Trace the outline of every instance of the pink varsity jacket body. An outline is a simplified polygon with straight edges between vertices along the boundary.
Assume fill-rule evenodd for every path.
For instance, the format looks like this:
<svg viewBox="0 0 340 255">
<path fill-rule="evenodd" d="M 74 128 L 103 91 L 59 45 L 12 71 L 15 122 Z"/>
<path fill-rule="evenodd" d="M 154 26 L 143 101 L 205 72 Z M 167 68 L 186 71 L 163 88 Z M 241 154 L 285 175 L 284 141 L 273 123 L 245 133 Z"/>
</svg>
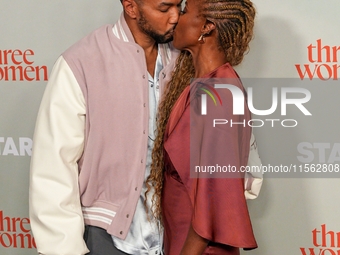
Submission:
<svg viewBox="0 0 340 255">
<path fill-rule="evenodd" d="M 41 103 L 36 125 L 31 165 L 30 190 L 30 215 L 32 230 L 40 254 L 54 254 L 75 255 L 86 254 L 88 250 L 83 239 L 84 223 L 104 228 L 111 234 L 123 239 L 127 234 L 144 179 L 145 165 L 147 149 L 149 107 L 148 100 L 148 73 L 143 49 L 135 43 L 132 35 L 122 15 L 119 21 L 114 25 L 105 25 L 81 40 L 60 56 L 53 69 Z M 170 44 L 162 44 L 159 48 L 161 52 L 164 69 L 160 72 L 160 84 L 165 85 L 170 78 L 177 54 Z"/>
</svg>

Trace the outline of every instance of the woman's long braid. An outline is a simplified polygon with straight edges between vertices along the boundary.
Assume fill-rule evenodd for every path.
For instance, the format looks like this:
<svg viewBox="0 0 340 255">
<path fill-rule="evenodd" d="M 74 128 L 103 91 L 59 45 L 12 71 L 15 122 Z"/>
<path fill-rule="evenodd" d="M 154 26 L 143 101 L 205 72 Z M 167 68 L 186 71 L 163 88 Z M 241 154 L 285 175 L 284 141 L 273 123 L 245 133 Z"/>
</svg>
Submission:
<svg viewBox="0 0 340 255">
<path fill-rule="evenodd" d="M 153 209 L 152 212 L 154 217 L 161 220 L 161 209 L 160 200 L 163 184 L 164 157 L 163 152 L 163 140 L 166 126 L 172 109 L 179 96 L 190 83 L 190 79 L 194 77 L 194 70 L 192 62 L 192 57 L 189 52 L 183 51 L 179 56 L 176 63 L 176 67 L 172 75 L 172 79 L 167 86 L 164 96 L 159 105 L 157 119 L 157 133 L 152 154 L 152 158 L 151 171 L 146 183 L 147 188 L 146 195 L 153 186 L 155 192 L 152 198 Z"/>
</svg>

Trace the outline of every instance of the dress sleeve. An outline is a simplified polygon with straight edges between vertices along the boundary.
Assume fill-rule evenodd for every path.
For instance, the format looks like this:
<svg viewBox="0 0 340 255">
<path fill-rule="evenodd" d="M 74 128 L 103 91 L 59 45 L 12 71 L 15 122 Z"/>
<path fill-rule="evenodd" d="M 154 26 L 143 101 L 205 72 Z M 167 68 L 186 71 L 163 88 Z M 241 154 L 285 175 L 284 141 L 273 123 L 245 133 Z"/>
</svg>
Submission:
<svg viewBox="0 0 340 255">
<path fill-rule="evenodd" d="M 191 177 L 197 177 L 186 182 L 190 198 L 193 206 L 192 225 L 195 231 L 201 236 L 213 242 L 220 243 L 236 247 L 252 249 L 257 247 L 253 233 L 250 219 L 244 194 L 244 175 L 240 170 L 242 166 L 246 166 L 249 152 L 249 144 L 251 133 L 251 129 L 247 124 L 250 117 L 250 113 L 247 107 L 245 99 L 244 106 L 245 111 L 243 115 L 234 115 L 232 104 L 233 100 L 231 92 L 226 89 L 217 89 L 219 96 L 221 97 L 222 105 L 215 105 L 212 100 L 207 99 L 207 115 L 202 115 L 197 109 L 201 109 L 200 100 L 195 99 L 191 101 L 190 112 L 190 165 Z M 219 119 L 222 124 L 213 126 L 216 119 Z"/>
<path fill-rule="evenodd" d="M 81 208 L 78 184 L 78 161 L 82 154 L 84 145 L 85 113 L 85 104 L 83 94 L 71 70 L 64 59 L 60 57 L 55 64 L 43 96 L 37 119 L 33 141 L 30 175 L 30 221 L 39 254 L 46 254 L 51 255 L 55 254 L 76 255 L 86 254 L 88 250 L 83 239 L 84 223 Z"/>
<path fill-rule="evenodd" d="M 212 242 L 249 249 L 257 247 L 253 233 L 244 193 L 244 183 L 243 174 L 238 171 L 241 166 L 246 166 L 248 158 L 251 130 L 249 126 L 243 124 L 249 120 L 250 114 L 246 107 L 245 115 L 232 115 L 232 94 L 226 90 L 218 90 L 224 106 L 216 106 L 211 100 L 207 100 L 207 115 L 201 115 L 200 96 L 197 89 L 191 92 L 190 107 L 188 103 L 180 118 L 171 113 L 176 117 L 168 136 L 165 144 L 165 148 L 182 182 L 186 188 L 192 205 L 192 225 L 197 234 Z M 217 171 L 217 167 L 235 169 L 235 172 L 210 173 L 214 167 Z M 224 125 L 213 126 L 213 119 L 223 119 L 229 121 Z M 176 110 L 181 109 L 177 106 Z"/>
</svg>

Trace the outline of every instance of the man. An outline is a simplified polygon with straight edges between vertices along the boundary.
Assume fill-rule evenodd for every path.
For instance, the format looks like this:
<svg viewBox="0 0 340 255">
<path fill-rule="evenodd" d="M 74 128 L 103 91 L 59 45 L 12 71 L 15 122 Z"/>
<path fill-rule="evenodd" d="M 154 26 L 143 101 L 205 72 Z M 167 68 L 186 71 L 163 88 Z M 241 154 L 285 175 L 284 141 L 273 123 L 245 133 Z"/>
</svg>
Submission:
<svg viewBox="0 0 340 255">
<path fill-rule="evenodd" d="M 162 231 L 151 215 L 147 215 L 144 206 L 145 180 L 149 173 L 155 126 L 155 112 L 161 89 L 159 84 L 165 84 L 170 77 L 176 54 L 167 43 L 172 40 L 173 30 L 178 20 L 181 0 L 122 0 L 123 12 L 115 26 L 108 25 L 101 27 L 74 45 L 60 56 L 53 69 L 39 110 L 34 138 L 34 144 L 31 165 L 30 190 L 30 211 L 31 225 L 39 253 L 49 255 L 57 254 L 72 255 L 89 254 L 93 255 L 120 254 L 162 254 Z M 153 196 L 149 193 L 148 200 Z M 149 207 L 152 201 L 147 201 Z M 84 221 L 86 226 L 84 235 Z"/>
</svg>

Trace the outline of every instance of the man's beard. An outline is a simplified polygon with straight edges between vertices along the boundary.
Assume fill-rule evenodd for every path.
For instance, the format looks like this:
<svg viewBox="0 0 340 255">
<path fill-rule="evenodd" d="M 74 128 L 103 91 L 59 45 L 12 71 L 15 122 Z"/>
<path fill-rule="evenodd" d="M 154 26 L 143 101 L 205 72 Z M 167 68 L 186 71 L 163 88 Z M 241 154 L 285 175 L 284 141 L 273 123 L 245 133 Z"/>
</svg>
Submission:
<svg viewBox="0 0 340 255">
<path fill-rule="evenodd" d="M 143 11 L 140 10 L 140 18 L 137 22 L 140 28 L 148 35 L 155 40 L 156 43 L 161 43 L 159 44 L 166 43 L 167 43 L 173 40 L 173 38 L 172 31 L 169 31 L 164 34 L 159 34 L 153 30 L 152 26 L 150 24 L 145 18 Z"/>
</svg>

